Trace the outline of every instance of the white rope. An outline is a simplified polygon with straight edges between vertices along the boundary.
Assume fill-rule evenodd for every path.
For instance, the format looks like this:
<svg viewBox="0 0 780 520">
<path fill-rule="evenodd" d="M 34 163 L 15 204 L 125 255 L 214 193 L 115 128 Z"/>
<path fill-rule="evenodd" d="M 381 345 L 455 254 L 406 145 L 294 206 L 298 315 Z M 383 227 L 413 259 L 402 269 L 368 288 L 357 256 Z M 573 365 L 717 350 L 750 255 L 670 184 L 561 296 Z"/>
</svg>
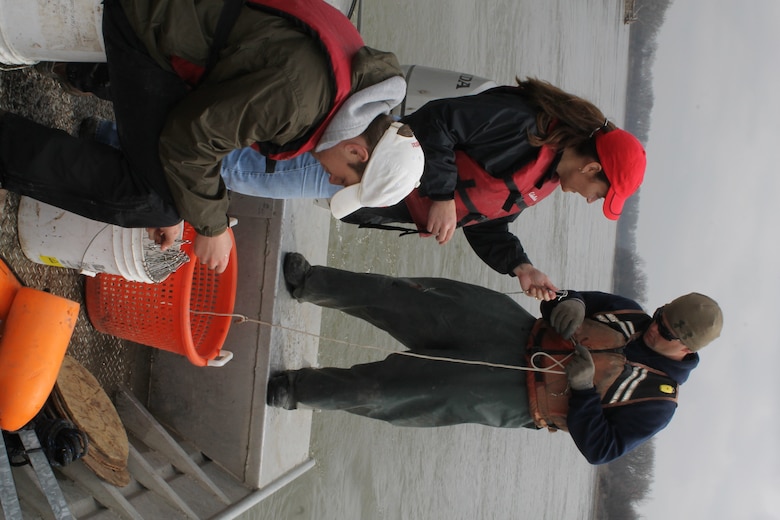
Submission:
<svg viewBox="0 0 780 520">
<path fill-rule="evenodd" d="M 530 367 L 461 359 L 426 355 L 417 353 L 410 351 L 400 351 L 376 346 L 360 344 L 326 337 L 313 333 L 277 324 L 273 324 L 260 320 L 250 318 L 240 314 L 232 314 L 190 310 L 192 314 L 217 316 L 218 317 L 229 317 L 238 318 L 237 323 L 241 323 L 250 322 L 265 326 L 273 327 L 333 342 L 338 344 L 370 350 L 380 351 L 384 353 L 401 355 L 436 361 L 440 361 L 470 365 L 476 365 L 496 368 L 534 372 L 538 372 L 554 374 L 565 374 L 565 372 L 548 368 L 534 366 Z M 548 355 L 553 360 L 555 365 L 563 368 L 563 365 Z M 533 362 L 533 360 L 536 355 L 531 357 Z"/>
<path fill-rule="evenodd" d="M 565 374 L 565 365 L 562 363 L 566 361 L 575 353 L 572 352 L 559 361 L 552 355 L 542 350 L 531 355 L 530 362 L 535 371 L 559 374 Z M 553 366 L 560 367 L 561 371 L 556 371 L 549 368 L 541 367 L 537 365 L 537 357 L 546 357 L 552 362 Z"/>
</svg>

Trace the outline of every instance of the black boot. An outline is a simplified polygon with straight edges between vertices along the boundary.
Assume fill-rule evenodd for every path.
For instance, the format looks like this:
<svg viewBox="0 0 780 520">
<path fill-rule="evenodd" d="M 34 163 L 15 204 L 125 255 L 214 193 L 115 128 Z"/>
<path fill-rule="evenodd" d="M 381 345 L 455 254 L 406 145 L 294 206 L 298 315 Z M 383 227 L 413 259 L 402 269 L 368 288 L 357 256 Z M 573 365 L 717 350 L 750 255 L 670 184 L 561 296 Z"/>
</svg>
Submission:
<svg viewBox="0 0 780 520">
<path fill-rule="evenodd" d="M 46 62 L 39 62 L 33 67 L 42 75 L 56 80 L 66 93 L 76 96 L 96 96 L 102 99 L 110 101 L 110 82 L 106 63 Z"/>
<path fill-rule="evenodd" d="M 286 253 L 283 263 L 283 272 L 288 291 L 294 296 L 295 289 L 302 287 L 305 281 L 306 275 L 311 268 L 311 266 L 304 256 L 299 253 L 294 252 Z"/>
<path fill-rule="evenodd" d="M 267 388 L 266 402 L 269 406 L 293 410 L 297 408 L 297 404 L 293 395 L 291 378 L 289 372 L 285 371 L 272 376 L 269 380 Z"/>
</svg>

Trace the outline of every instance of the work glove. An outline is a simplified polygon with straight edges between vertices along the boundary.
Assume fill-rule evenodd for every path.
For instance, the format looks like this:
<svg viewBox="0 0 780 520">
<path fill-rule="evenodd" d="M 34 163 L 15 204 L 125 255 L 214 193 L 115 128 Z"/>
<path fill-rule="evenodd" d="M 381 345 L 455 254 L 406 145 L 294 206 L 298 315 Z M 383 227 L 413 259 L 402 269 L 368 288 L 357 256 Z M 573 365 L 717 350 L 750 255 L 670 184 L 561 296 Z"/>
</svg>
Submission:
<svg viewBox="0 0 780 520">
<path fill-rule="evenodd" d="M 585 306 L 584 302 L 578 299 L 571 299 L 560 302 L 555 306 L 550 315 L 550 323 L 555 330 L 565 339 L 569 339 L 584 321 L 585 313 Z"/>
<path fill-rule="evenodd" d="M 575 344 L 575 352 L 570 361 L 565 368 L 570 387 L 574 390 L 586 390 L 594 387 L 593 379 L 595 372 L 595 366 L 591 354 L 587 348 L 580 344 Z"/>
</svg>

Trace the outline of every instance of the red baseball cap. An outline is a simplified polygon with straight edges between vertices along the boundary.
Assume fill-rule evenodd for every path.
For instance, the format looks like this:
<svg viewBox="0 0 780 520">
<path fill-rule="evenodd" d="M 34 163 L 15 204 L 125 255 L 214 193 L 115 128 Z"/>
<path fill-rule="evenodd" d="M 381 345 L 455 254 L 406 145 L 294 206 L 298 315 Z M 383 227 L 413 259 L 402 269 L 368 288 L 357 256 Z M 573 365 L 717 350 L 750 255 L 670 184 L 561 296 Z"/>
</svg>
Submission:
<svg viewBox="0 0 780 520">
<path fill-rule="evenodd" d="M 621 129 L 616 129 L 608 132 L 600 131 L 595 134 L 595 143 L 600 163 L 606 176 L 610 183 L 610 187 L 603 204 L 603 211 L 606 217 L 611 220 L 617 220 L 622 212 L 625 202 L 639 187 L 643 180 L 646 167 L 646 153 L 639 140 L 630 133 Z"/>
</svg>

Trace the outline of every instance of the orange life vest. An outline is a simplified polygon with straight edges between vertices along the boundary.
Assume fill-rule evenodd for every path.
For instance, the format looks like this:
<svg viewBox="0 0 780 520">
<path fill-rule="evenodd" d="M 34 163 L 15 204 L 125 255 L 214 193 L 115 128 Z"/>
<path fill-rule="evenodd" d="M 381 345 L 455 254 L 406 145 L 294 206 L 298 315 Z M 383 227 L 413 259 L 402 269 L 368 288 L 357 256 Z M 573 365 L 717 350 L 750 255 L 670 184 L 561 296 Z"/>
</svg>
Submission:
<svg viewBox="0 0 780 520">
<path fill-rule="evenodd" d="M 487 172 L 473 159 L 462 151 L 454 152 L 458 178 L 454 197 L 457 217 L 459 227 L 496 219 L 518 213 L 526 208 L 534 205 L 552 193 L 559 184 L 558 176 L 547 175 L 556 158 L 556 152 L 548 146 L 542 146 L 535 160 L 525 165 L 510 176 L 503 178 L 494 177 Z M 422 231 L 427 230 L 427 220 L 432 200 L 419 194 L 419 189 L 415 189 L 405 200 L 410 213 L 417 227 Z"/>
<path fill-rule="evenodd" d="M 349 96 L 352 88 L 351 77 L 352 72 L 351 63 L 354 56 L 364 45 L 362 38 L 355 27 L 346 16 L 333 6 L 321 0 L 246 0 L 250 6 L 292 20 L 312 36 L 320 41 L 329 58 L 335 85 L 335 94 L 328 114 L 321 120 L 315 123 L 306 135 L 299 139 L 281 146 L 271 143 L 256 143 L 253 147 L 273 160 L 282 160 L 291 158 L 313 149 L 319 141 L 327 126 L 344 102 Z M 175 55 L 170 61 L 177 75 L 192 85 L 196 85 L 204 71 L 203 67 L 194 64 Z"/>
<path fill-rule="evenodd" d="M 529 409 L 537 427 L 545 427 L 552 431 L 567 430 L 566 421 L 570 394 L 567 376 L 563 369 L 573 354 L 575 341 L 585 346 L 591 351 L 595 367 L 594 384 L 600 396 L 603 407 L 614 407 L 650 399 L 677 401 L 678 384 L 665 373 L 627 359 L 622 348 L 639 334 L 631 329 L 627 329 L 620 317 L 639 312 L 631 310 L 607 313 L 586 319 L 570 340 L 563 339 L 544 319 L 537 319 L 527 344 L 526 359 L 529 367 L 552 370 L 553 372 L 536 371 L 528 373 L 526 381 L 529 401 Z"/>
</svg>

